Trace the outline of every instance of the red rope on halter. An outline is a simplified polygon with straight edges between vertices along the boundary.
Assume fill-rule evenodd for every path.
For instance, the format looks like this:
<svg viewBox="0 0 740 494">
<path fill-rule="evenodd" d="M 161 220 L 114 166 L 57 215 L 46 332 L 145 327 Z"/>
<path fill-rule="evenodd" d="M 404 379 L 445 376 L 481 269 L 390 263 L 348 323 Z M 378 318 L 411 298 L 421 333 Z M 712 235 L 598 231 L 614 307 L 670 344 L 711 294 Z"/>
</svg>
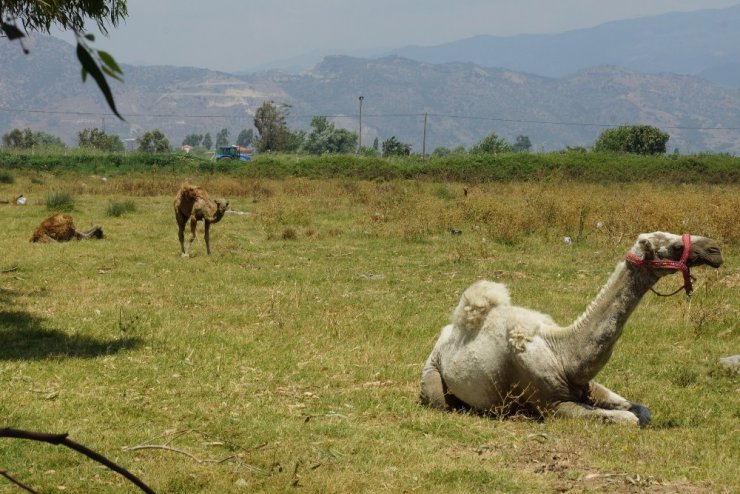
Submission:
<svg viewBox="0 0 740 494">
<path fill-rule="evenodd" d="M 689 297 L 693 292 L 692 279 L 687 261 L 690 253 L 691 245 L 691 234 L 682 234 L 683 247 L 683 251 L 679 261 L 659 259 L 653 260 L 646 260 L 638 256 L 631 251 L 626 254 L 626 261 L 635 266 L 645 269 L 649 268 L 654 269 L 668 269 L 676 271 L 681 271 L 684 281 L 684 285 L 673 292 L 669 294 L 661 294 L 657 292 L 651 287 L 651 290 L 659 296 L 671 296 L 684 289 Z"/>
</svg>

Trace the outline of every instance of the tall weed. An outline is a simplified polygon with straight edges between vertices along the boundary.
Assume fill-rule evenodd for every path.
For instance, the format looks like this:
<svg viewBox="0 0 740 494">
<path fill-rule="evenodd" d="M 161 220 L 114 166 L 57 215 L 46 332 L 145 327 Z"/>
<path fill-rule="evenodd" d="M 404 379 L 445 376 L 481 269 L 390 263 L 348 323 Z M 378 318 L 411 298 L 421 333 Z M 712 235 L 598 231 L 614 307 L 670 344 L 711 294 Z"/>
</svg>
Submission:
<svg viewBox="0 0 740 494">
<path fill-rule="evenodd" d="M 114 201 L 109 203 L 106 211 L 106 215 L 112 217 L 119 217 L 125 214 L 134 212 L 136 211 L 136 207 L 135 203 L 131 200 L 127 200 L 125 201 Z"/>
<path fill-rule="evenodd" d="M 71 193 L 64 191 L 58 191 L 47 194 L 45 201 L 45 204 L 47 209 L 54 212 L 71 212 L 75 206 L 75 200 Z"/>
</svg>

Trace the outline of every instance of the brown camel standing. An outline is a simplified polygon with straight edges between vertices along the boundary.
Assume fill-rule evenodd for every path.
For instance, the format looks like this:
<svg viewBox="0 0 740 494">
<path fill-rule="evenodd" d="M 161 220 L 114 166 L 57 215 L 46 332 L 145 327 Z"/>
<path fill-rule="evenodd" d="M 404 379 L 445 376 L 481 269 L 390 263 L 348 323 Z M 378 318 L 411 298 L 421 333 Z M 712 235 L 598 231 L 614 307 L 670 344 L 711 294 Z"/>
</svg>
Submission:
<svg viewBox="0 0 740 494">
<path fill-rule="evenodd" d="M 86 231 L 81 231 L 77 230 L 71 216 L 63 214 L 57 214 L 46 219 L 36 228 L 30 240 L 32 242 L 60 242 L 64 241 L 96 238 L 98 239 L 103 238 L 103 231 L 101 226 L 95 225 Z"/>
<path fill-rule="evenodd" d="M 209 236 L 210 224 L 220 222 L 230 203 L 225 199 L 210 200 L 207 191 L 201 187 L 184 184 L 177 193 L 174 204 L 175 213 L 178 226 L 178 236 L 181 247 L 181 255 L 188 258 L 191 245 L 195 238 L 197 222 L 202 220 L 205 226 L 204 237 L 208 256 L 210 253 Z M 190 221 L 191 235 L 186 250 L 184 240 L 184 229 L 188 220 Z"/>
</svg>

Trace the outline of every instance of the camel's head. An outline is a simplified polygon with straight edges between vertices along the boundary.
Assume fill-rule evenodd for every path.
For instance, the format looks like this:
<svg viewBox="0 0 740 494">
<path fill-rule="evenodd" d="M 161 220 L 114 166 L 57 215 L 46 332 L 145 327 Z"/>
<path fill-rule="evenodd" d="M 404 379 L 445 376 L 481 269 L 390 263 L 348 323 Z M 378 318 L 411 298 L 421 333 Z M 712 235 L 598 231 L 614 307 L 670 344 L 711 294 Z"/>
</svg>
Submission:
<svg viewBox="0 0 740 494">
<path fill-rule="evenodd" d="M 684 254 L 684 241 L 681 235 L 662 232 L 652 232 L 654 233 L 641 234 L 631 251 L 635 256 L 646 261 L 670 261 L 679 262 Z M 690 267 L 706 264 L 717 269 L 723 262 L 722 254 L 717 242 L 710 238 L 694 235 L 690 235 L 690 248 L 685 263 Z"/>
<path fill-rule="evenodd" d="M 228 209 L 229 208 L 229 204 L 228 200 L 223 198 L 218 198 L 220 199 L 215 199 L 215 202 L 217 209 L 215 216 L 215 220 L 220 220 Z"/>
<path fill-rule="evenodd" d="M 713 267 L 718 268 L 723 262 L 721 251 L 716 241 L 705 237 L 686 234 L 681 236 L 663 232 L 640 234 L 636 243 L 628 253 L 625 261 L 639 269 L 648 270 L 659 277 L 673 272 L 680 271 L 684 279 L 684 288 L 688 297 L 692 292 L 692 277 L 690 273 L 690 267 L 706 264 Z"/>
</svg>

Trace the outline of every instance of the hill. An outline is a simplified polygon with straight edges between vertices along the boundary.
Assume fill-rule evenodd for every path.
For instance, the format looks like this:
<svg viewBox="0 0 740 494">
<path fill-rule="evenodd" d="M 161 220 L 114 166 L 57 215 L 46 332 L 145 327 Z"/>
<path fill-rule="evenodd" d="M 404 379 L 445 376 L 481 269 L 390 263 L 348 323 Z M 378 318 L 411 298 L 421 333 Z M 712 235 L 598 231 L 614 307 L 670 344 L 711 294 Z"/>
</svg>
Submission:
<svg viewBox="0 0 740 494">
<path fill-rule="evenodd" d="M 265 101 L 291 105 L 289 123 L 292 128 L 307 129 L 314 115 L 327 115 L 341 127 L 358 129 L 358 96 L 363 95 L 363 144 L 393 136 L 412 144 L 414 152 L 422 151 L 426 113 L 426 152 L 440 146 L 472 145 L 492 131 L 512 141 L 520 134 L 529 136 L 536 150 L 562 149 L 567 146 L 590 146 L 604 127 L 626 123 L 645 123 L 660 127 L 672 136 L 668 146 L 684 152 L 710 151 L 740 153 L 740 99 L 731 92 L 697 77 L 664 73 L 645 73 L 613 66 L 591 67 L 556 79 L 505 69 L 486 67 L 467 62 L 432 64 L 395 56 L 373 59 L 340 56 L 328 57 L 312 69 L 298 75 L 274 71 L 239 76 L 202 69 L 164 66 L 146 67 L 124 66 L 125 84 L 113 83 L 113 91 L 126 123 L 112 117 L 94 84 L 82 84 L 72 46 L 55 38 L 35 36 L 26 43 L 31 55 L 24 55 L 17 43 L 0 42 L 0 132 L 27 127 L 60 136 L 69 143 L 76 143 L 77 132 L 87 127 L 98 127 L 127 139 L 158 127 L 177 146 L 187 134 L 211 132 L 212 136 L 225 127 L 234 139 L 241 129 L 251 128 L 255 110 Z"/>
<path fill-rule="evenodd" d="M 505 37 L 482 35 L 434 46 L 409 46 L 394 50 L 391 54 L 435 64 L 457 61 L 466 61 L 488 67 L 500 67 L 552 77 L 561 77 L 592 66 L 614 65 L 640 72 L 653 73 L 666 72 L 701 76 L 713 82 L 733 88 L 740 89 L 740 32 L 734 27 L 740 24 L 740 5 L 728 8 L 675 13 L 605 23 L 595 27 L 554 34 L 524 35 Z"/>
</svg>

